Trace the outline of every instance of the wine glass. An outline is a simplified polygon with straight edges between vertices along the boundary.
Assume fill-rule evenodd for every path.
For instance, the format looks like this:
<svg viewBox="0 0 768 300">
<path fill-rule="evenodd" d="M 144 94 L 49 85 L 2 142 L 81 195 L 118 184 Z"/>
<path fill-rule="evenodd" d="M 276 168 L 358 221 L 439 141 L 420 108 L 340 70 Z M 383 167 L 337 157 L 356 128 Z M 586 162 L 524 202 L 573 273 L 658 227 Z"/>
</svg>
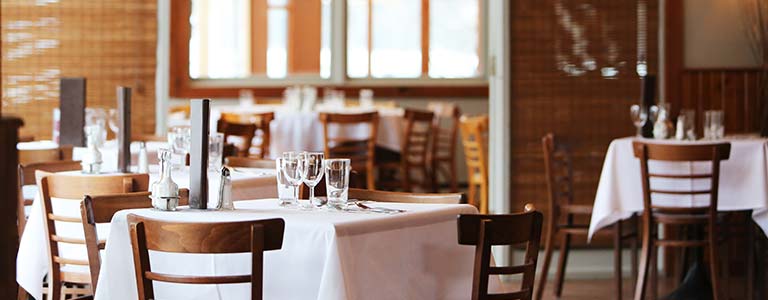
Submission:
<svg viewBox="0 0 768 300">
<path fill-rule="evenodd" d="M 648 115 L 647 111 L 639 105 L 636 104 L 631 106 L 630 111 L 630 115 L 633 123 L 636 128 L 637 135 L 638 137 L 642 136 L 642 128 L 646 121 L 647 121 Z"/>
<path fill-rule="evenodd" d="M 281 164 L 281 172 L 283 176 L 294 189 L 294 198 L 298 200 L 299 198 L 299 188 L 303 181 L 301 170 L 301 153 L 297 152 L 284 152 L 280 160 Z"/>
<path fill-rule="evenodd" d="M 116 109 L 109 109 L 108 114 L 108 125 L 111 131 L 117 136 L 119 132 L 119 121 L 118 110 Z"/>
<path fill-rule="evenodd" d="M 321 180 L 324 174 L 324 154 L 320 152 L 305 152 L 302 156 L 300 167 L 303 181 L 310 189 L 309 202 L 316 207 L 320 207 L 324 205 L 326 201 L 324 199 L 316 198 L 314 192 L 315 187 Z"/>
</svg>

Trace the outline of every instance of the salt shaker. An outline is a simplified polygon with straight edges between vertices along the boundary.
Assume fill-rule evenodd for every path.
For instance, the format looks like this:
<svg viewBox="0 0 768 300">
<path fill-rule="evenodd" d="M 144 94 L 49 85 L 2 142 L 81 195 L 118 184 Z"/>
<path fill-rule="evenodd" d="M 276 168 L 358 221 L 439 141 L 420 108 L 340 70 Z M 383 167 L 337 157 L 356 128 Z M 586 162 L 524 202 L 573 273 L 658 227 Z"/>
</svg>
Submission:
<svg viewBox="0 0 768 300">
<path fill-rule="evenodd" d="M 138 173 L 149 173 L 148 155 L 145 142 L 139 142 L 138 164 Z"/>
<path fill-rule="evenodd" d="M 95 125 L 85 126 L 84 130 L 86 135 L 87 143 L 87 149 L 85 154 L 81 162 L 82 172 L 86 174 L 99 174 L 100 172 L 102 161 L 102 155 L 100 151 L 97 146 L 99 143 L 99 127 Z"/>
<path fill-rule="evenodd" d="M 225 165 L 221 169 L 221 176 L 218 196 L 218 202 L 217 209 L 222 210 L 234 210 L 234 206 L 232 196 L 232 185 L 230 171 Z"/>
<path fill-rule="evenodd" d="M 160 161 L 160 178 L 151 184 L 152 200 L 152 206 L 157 209 L 167 211 L 173 211 L 177 208 L 179 200 L 179 186 L 171 179 L 171 151 L 167 149 L 160 149 L 158 152 L 158 157 Z"/>
<path fill-rule="evenodd" d="M 684 115 L 680 115 L 677 120 L 675 135 L 676 140 L 685 140 L 686 138 L 686 132 L 685 127 L 686 119 Z"/>
</svg>

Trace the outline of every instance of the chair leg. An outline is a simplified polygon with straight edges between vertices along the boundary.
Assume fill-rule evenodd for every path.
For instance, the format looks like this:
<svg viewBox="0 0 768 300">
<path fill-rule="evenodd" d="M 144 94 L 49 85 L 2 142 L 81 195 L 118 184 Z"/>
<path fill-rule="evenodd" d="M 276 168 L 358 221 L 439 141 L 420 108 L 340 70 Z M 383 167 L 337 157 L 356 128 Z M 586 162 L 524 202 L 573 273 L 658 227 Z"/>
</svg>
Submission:
<svg viewBox="0 0 768 300">
<path fill-rule="evenodd" d="M 712 289 L 712 300 L 716 300 L 720 299 L 720 284 L 718 280 L 719 268 L 719 258 L 717 238 L 717 230 L 716 225 L 714 220 L 710 220 L 709 229 L 708 243 L 710 258 L 709 256 L 710 272 L 710 277 Z"/>
<path fill-rule="evenodd" d="M 658 260 L 659 262 L 658 251 L 659 247 L 652 247 L 651 259 L 651 263 L 650 268 L 651 266 L 650 280 L 649 287 L 650 299 L 657 300 L 658 296 Z"/>
<path fill-rule="evenodd" d="M 17 296 L 17 300 L 26 300 L 28 299 L 28 295 L 26 291 L 21 287 L 19 287 L 18 290 Z"/>
<path fill-rule="evenodd" d="M 646 285 L 648 277 L 648 273 L 650 265 L 651 252 L 653 245 L 651 245 L 652 240 L 651 231 L 651 227 L 648 220 L 644 220 L 643 232 L 642 239 L 642 248 L 640 258 L 640 262 L 639 269 L 637 277 L 636 286 L 634 294 L 634 300 L 641 300 L 645 299 L 646 289 Z"/>
<path fill-rule="evenodd" d="M 567 260 L 569 252 L 570 246 L 571 235 L 566 233 L 561 233 L 561 240 L 560 251 L 558 261 L 558 267 L 555 278 L 555 294 L 558 299 L 562 294 L 564 279 L 565 271 L 567 264 Z"/>
<path fill-rule="evenodd" d="M 622 229 L 621 222 L 619 219 L 614 225 L 614 262 L 614 277 L 616 292 L 616 300 L 622 300 L 622 240 Z"/>
<path fill-rule="evenodd" d="M 754 240 L 755 238 L 754 231 L 754 227 L 752 223 L 751 212 L 745 215 L 745 223 L 747 234 L 746 253 L 747 257 L 747 276 L 746 281 L 747 287 L 746 296 L 748 300 L 754 300 L 754 284 L 755 262 Z"/>
<path fill-rule="evenodd" d="M 637 282 L 638 266 L 638 245 L 641 239 L 640 232 L 640 227 L 638 223 L 638 218 L 635 214 L 632 219 L 631 223 L 634 231 L 634 234 L 630 240 L 631 258 L 631 268 L 632 280 L 635 284 Z"/>
<path fill-rule="evenodd" d="M 552 227 L 555 227 L 550 223 L 548 227 L 547 232 L 545 239 L 545 249 L 544 258 L 542 264 L 538 281 L 538 288 L 536 289 L 534 299 L 537 300 L 541 300 L 543 295 L 544 290 L 547 282 L 548 273 L 549 269 L 554 246 L 553 244 L 554 240 L 554 235 L 556 234 L 556 230 Z"/>
</svg>

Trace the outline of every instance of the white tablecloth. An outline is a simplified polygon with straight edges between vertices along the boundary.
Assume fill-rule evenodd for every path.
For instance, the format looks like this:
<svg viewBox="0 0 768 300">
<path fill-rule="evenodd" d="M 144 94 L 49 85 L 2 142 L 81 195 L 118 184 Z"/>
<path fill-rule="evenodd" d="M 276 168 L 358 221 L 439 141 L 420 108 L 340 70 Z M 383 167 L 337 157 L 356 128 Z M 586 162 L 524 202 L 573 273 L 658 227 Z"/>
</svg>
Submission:
<svg viewBox="0 0 768 300">
<path fill-rule="evenodd" d="M 102 169 L 107 170 L 117 170 L 118 152 L 118 145 L 116 140 L 111 140 L 104 143 L 100 150 L 102 154 L 102 158 L 103 162 Z M 149 141 L 145 143 L 148 155 L 148 160 L 149 164 L 156 164 L 159 162 L 157 153 L 160 148 L 169 148 L 167 142 Z M 17 143 L 17 149 L 22 150 L 31 150 L 50 149 L 58 147 L 58 144 L 52 141 L 35 141 L 31 142 Z M 139 147 L 138 143 L 132 143 L 131 148 L 131 165 L 138 165 L 138 157 Z M 87 148 L 81 147 L 73 147 L 73 160 L 81 160 L 85 155 Z"/>
<path fill-rule="evenodd" d="M 725 139 L 731 143 L 730 159 L 721 162 L 721 169 L 719 187 L 718 210 L 726 211 L 745 210 L 753 209 L 753 219 L 764 231 L 768 232 L 768 139 Z M 619 220 L 629 218 L 631 214 L 643 211 L 643 195 L 639 159 L 634 157 L 632 146 L 633 137 L 614 140 L 610 145 L 604 163 L 595 199 L 589 232 L 590 237 L 598 230 Z M 663 169 L 667 173 L 674 172 L 678 174 L 695 174 L 709 171 L 711 164 L 707 162 L 687 163 L 664 163 L 649 161 L 650 171 Z M 652 185 L 666 189 L 692 190 L 693 189 L 709 188 L 709 179 L 685 180 L 674 179 L 668 180 L 654 179 Z M 697 206 L 708 203 L 708 195 L 661 198 L 659 194 L 655 199 L 662 201 L 664 205 Z M 657 143 L 707 143 L 705 142 L 683 142 L 646 140 Z"/>
<path fill-rule="evenodd" d="M 477 212 L 474 207 L 467 205 L 376 203 L 371 205 L 406 209 L 406 213 L 392 215 L 327 211 L 305 211 L 278 207 L 276 200 L 238 201 L 234 212 L 202 212 L 189 210 L 171 213 L 149 210 L 132 210 L 120 212 L 113 218 L 96 294 L 98 300 L 136 299 L 135 277 L 128 226 L 126 216 L 131 213 L 153 218 L 176 221 L 199 222 L 254 220 L 279 217 L 284 219 L 286 225 L 282 250 L 267 251 L 264 258 L 264 299 L 468 299 L 471 291 L 474 247 L 457 245 L 456 214 Z M 250 274 L 250 254 L 211 255 L 150 252 L 150 260 L 154 271 L 188 275 Z M 156 299 L 229 299 L 249 299 L 250 288 L 248 284 L 226 285 L 179 285 L 155 283 Z M 494 290 L 498 289 L 498 280 L 492 280 Z"/>
<path fill-rule="evenodd" d="M 211 109 L 211 122 L 212 130 L 215 130 L 216 122 L 223 112 L 244 114 L 271 111 L 275 111 L 275 119 L 271 124 L 271 138 L 270 153 L 273 157 L 277 153 L 288 151 L 323 151 L 323 128 L 318 116 L 319 112 L 309 112 L 289 111 L 273 106 L 264 106 L 258 105 L 249 107 L 215 107 Z M 402 119 L 403 115 L 403 109 L 393 108 L 389 109 L 378 109 L 379 115 L 379 122 L 377 138 L 377 145 L 395 151 L 400 151 L 403 141 L 403 134 L 405 127 Z M 358 125 L 356 126 L 334 126 L 328 129 L 333 136 L 340 136 L 357 139 L 366 138 L 369 134 L 369 126 Z M 360 113 L 372 111 L 370 109 L 350 108 L 346 108 L 325 112 L 342 113 Z"/>
<path fill-rule="evenodd" d="M 20 242 L 17 260 L 17 282 L 36 299 L 41 299 L 43 278 L 49 269 L 49 262 L 44 223 L 42 202 L 38 195 L 30 209 L 30 215 Z M 233 199 L 238 200 L 271 197 L 277 197 L 275 171 L 270 169 L 254 169 L 238 168 L 238 171 L 232 171 L 233 193 Z M 80 201 L 65 201 L 52 199 L 53 210 L 56 214 L 80 218 Z M 57 235 L 83 239 L 82 225 L 71 223 L 62 223 L 56 222 Z M 61 257 L 87 260 L 87 254 L 84 246 L 60 244 Z M 182 188 L 189 188 L 188 168 L 172 172 L 172 178 Z M 217 176 L 210 176 L 209 187 L 209 199 L 213 201 L 217 200 L 218 182 Z M 109 235 L 109 224 L 99 224 L 98 230 L 100 237 Z M 154 182 L 159 176 L 156 166 L 151 166 L 150 183 Z M 71 270 L 88 273 L 87 268 L 82 268 L 67 266 Z M 63 172 L 69 174 L 78 175 L 78 172 Z M 96 176 L 94 175 L 80 175 L 84 176 Z"/>
</svg>

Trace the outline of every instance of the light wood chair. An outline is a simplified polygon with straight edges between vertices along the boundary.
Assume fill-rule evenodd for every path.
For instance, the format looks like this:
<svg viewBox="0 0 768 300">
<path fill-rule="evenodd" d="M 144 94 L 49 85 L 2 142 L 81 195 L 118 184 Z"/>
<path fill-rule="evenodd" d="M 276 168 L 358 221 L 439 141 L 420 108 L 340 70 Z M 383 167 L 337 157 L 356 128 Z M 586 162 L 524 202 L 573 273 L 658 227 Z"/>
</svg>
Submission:
<svg viewBox="0 0 768 300">
<path fill-rule="evenodd" d="M 235 136 L 242 139 L 242 144 L 238 146 L 238 155 L 242 157 L 248 157 L 250 151 L 257 127 L 255 124 L 236 123 L 227 121 L 221 118 L 217 123 L 217 132 L 224 134 L 224 143 L 228 143 L 229 137 Z"/>
<path fill-rule="evenodd" d="M 445 179 L 451 192 L 458 192 L 457 168 L 456 163 L 456 148 L 460 118 L 460 110 L 456 104 L 443 102 L 429 102 L 427 108 L 435 114 L 433 125 L 432 142 L 432 150 L 430 160 L 430 164 L 433 192 L 438 192 L 442 186 L 440 181 L 440 177 Z M 448 128 L 444 124 L 447 120 L 449 124 Z"/>
<path fill-rule="evenodd" d="M 652 144 L 634 140 L 633 144 L 634 156 L 640 160 L 643 196 L 643 243 L 640 261 L 640 267 L 635 293 L 635 300 L 645 299 L 649 268 L 651 272 L 651 289 L 652 297 L 656 292 L 656 259 L 658 247 L 706 247 L 708 254 L 709 272 L 713 297 L 714 300 L 725 299 L 721 293 L 721 283 L 718 277 L 720 259 L 719 255 L 720 229 L 718 209 L 718 198 L 721 161 L 729 158 L 731 147 L 730 143 L 723 143 L 699 145 L 682 145 Z M 662 170 L 648 169 L 650 160 L 668 162 L 709 162 L 712 171 L 685 175 L 666 173 Z M 657 229 L 659 224 L 667 226 L 705 226 L 706 238 L 672 237 L 659 238 Z M 651 178 L 670 180 L 678 180 L 687 184 L 677 184 L 678 188 L 673 190 L 656 187 Z M 683 197 L 681 207 L 658 203 L 653 200 L 662 195 Z M 689 197 L 709 195 L 710 202 L 705 205 L 691 207 Z M 688 182 L 695 179 L 701 181 L 709 181 L 709 187 L 701 189 L 690 187 Z M 748 248 L 748 255 L 753 252 Z"/>
<path fill-rule="evenodd" d="M 555 237 L 559 240 L 560 247 L 557 268 L 554 283 L 554 295 L 558 298 L 562 296 L 564 278 L 572 237 L 576 235 L 586 237 L 588 234 L 589 224 L 580 224 L 574 219 L 579 216 L 583 218 L 591 216 L 592 210 L 592 204 L 574 204 L 575 196 L 573 185 L 573 169 L 570 153 L 562 143 L 558 143 L 553 133 L 549 133 L 542 138 L 546 182 L 548 189 L 548 204 L 550 215 L 547 222 L 547 229 L 544 248 L 544 259 L 536 292 L 535 299 L 542 299 L 552 255 L 555 247 Z M 610 228 L 599 231 L 595 234 L 611 234 L 613 239 L 615 299 L 622 300 L 622 251 L 624 242 L 629 241 L 631 258 L 632 274 L 636 274 L 637 267 L 638 231 L 638 221 L 635 215 L 624 222 L 619 221 Z M 622 229 L 622 223 L 626 228 Z"/>
<path fill-rule="evenodd" d="M 523 213 L 500 215 L 458 215 L 458 242 L 462 245 L 476 246 L 471 300 L 497 299 L 515 299 L 528 300 L 532 299 L 535 276 L 543 219 L 543 215 L 529 204 Z M 491 252 L 492 246 L 501 245 L 520 245 L 525 244 L 525 257 L 522 265 L 506 266 L 491 266 Z M 522 274 L 521 287 L 519 291 L 500 294 L 489 294 L 488 288 L 490 275 L 501 275 L 504 274 L 510 275 L 517 274 Z"/>
<path fill-rule="evenodd" d="M 136 134 L 132 135 L 131 140 L 134 141 L 139 142 L 137 141 L 146 142 L 167 142 L 167 138 L 166 136 L 162 136 L 151 134 Z"/>
<path fill-rule="evenodd" d="M 263 289 L 263 251 L 281 249 L 285 224 L 282 219 L 270 219 L 251 221 L 212 223 L 192 223 L 170 222 L 145 218 L 131 214 L 128 218 L 132 244 L 139 300 L 154 299 L 153 281 L 181 284 L 218 284 L 251 283 L 251 299 L 262 299 Z M 165 274 L 152 271 L 150 265 L 149 250 L 177 253 L 210 253 L 214 254 L 233 253 L 251 253 L 252 259 L 251 274 L 245 275 L 211 276 L 190 276 Z"/>
<path fill-rule="evenodd" d="M 468 203 L 478 207 L 479 211 L 484 214 L 488 212 L 488 139 L 487 141 L 489 119 L 487 115 L 482 116 L 472 117 L 462 116 L 460 119 L 460 127 L 464 151 L 468 174 Z"/>
<path fill-rule="evenodd" d="M 80 206 L 82 222 L 88 256 L 91 282 L 91 288 L 95 291 L 97 287 L 99 273 L 101 265 L 100 251 L 105 249 L 106 245 L 106 240 L 99 239 L 97 231 L 97 224 L 110 223 L 115 213 L 122 210 L 152 207 L 150 196 L 151 192 L 136 192 L 134 193 L 126 193 L 105 195 L 97 196 L 87 195 Z M 188 197 L 189 193 L 188 189 L 180 189 L 179 193 L 180 195 L 179 205 L 188 205 Z"/>
<path fill-rule="evenodd" d="M 71 288 L 64 285 L 91 285 L 91 279 L 88 273 L 63 271 L 62 267 L 67 265 L 89 267 L 89 262 L 84 260 L 60 257 L 59 244 L 80 245 L 85 245 L 85 239 L 64 237 L 57 235 L 55 222 L 81 224 L 82 220 L 78 217 L 61 215 L 53 211 L 52 198 L 57 198 L 57 201 L 82 201 L 85 195 L 98 195 L 144 191 L 148 191 L 149 179 L 148 174 L 127 174 L 103 176 L 86 176 L 55 174 L 38 171 L 36 175 L 41 192 L 42 199 L 44 204 L 45 226 L 50 262 L 50 269 L 48 273 L 48 283 L 49 299 L 54 300 L 63 299 L 65 294 L 74 295 L 85 295 L 93 293 L 90 287 L 84 288 Z"/>
<path fill-rule="evenodd" d="M 381 202 L 419 203 L 459 204 L 466 202 L 465 195 L 460 193 L 411 193 L 384 191 L 350 188 L 348 192 L 348 199 L 367 200 Z"/>
<path fill-rule="evenodd" d="M 81 169 L 80 161 L 62 160 L 58 161 L 42 162 L 24 164 L 19 164 L 18 168 L 19 190 L 19 199 L 17 217 L 18 215 L 18 223 L 19 237 L 22 236 L 26 223 L 27 218 L 25 209 L 33 204 L 34 199 L 33 197 L 25 198 L 22 192 L 24 186 L 35 185 L 36 181 L 35 174 L 38 170 L 51 173 L 67 171 L 75 171 Z"/>
<path fill-rule="evenodd" d="M 275 160 L 261 159 L 250 158 L 238 157 L 225 157 L 225 165 L 231 167 L 253 168 L 270 169 L 276 169 L 276 164 Z"/>
<path fill-rule="evenodd" d="M 274 112 L 265 112 L 261 113 L 222 113 L 220 118 L 228 123 L 243 124 L 251 124 L 255 125 L 254 136 L 259 143 L 254 147 L 255 153 L 251 153 L 249 148 L 248 156 L 259 158 L 265 158 L 269 157 L 269 151 L 271 143 L 271 137 L 270 124 L 275 118 Z"/>
<path fill-rule="evenodd" d="M 432 182 L 429 170 L 430 137 L 432 130 L 434 116 L 433 112 L 411 109 L 406 109 L 404 117 L 406 124 L 403 143 L 399 157 L 399 161 L 383 162 L 379 162 L 380 176 L 379 180 L 382 187 L 386 189 L 399 189 L 406 192 L 413 192 L 416 187 L 426 191 L 432 191 Z M 413 171 L 421 174 L 420 178 L 414 177 Z M 400 180 L 396 179 L 399 174 Z"/>
<path fill-rule="evenodd" d="M 379 120 L 378 112 L 369 112 L 371 113 L 353 114 L 319 113 L 319 118 L 323 126 L 324 150 L 324 154 L 326 158 L 349 158 L 351 161 L 351 165 L 353 173 L 350 182 L 350 187 L 363 187 L 369 189 L 375 189 L 375 180 L 374 167 L 376 151 L 376 143 Z M 358 126 L 366 123 L 369 128 L 369 135 L 363 139 L 351 139 L 347 137 L 332 135 L 329 129 L 332 126 Z M 359 180 L 360 176 L 365 176 L 365 181 Z"/>
<path fill-rule="evenodd" d="M 37 149 L 19 150 L 18 154 L 19 156 L 19 164 L 27 164 L 41 162 L 59 161 L 66 160 L 72 160 L 73 152 L 73 147 L 70 145 L 63 145 L 56 148 L 44 149 Z"/>
</svg>

